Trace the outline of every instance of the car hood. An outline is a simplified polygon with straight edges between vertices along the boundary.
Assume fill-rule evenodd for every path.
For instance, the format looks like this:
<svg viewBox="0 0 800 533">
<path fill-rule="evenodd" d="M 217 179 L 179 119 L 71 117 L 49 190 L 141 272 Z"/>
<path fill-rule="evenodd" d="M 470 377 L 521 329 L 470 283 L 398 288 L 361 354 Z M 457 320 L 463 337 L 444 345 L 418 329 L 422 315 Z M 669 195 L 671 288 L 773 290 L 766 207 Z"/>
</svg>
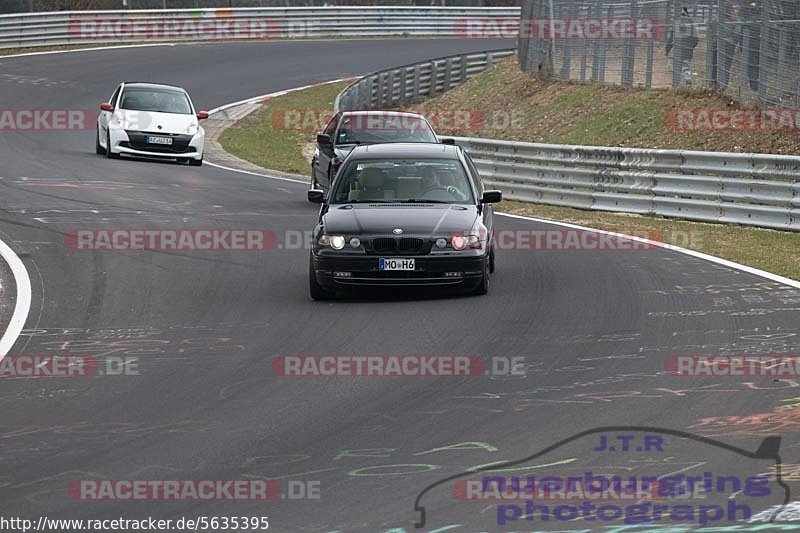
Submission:
<svg viewBox="0 0 800 533">
<path fill-rule="evenodd" d="M 121 112 L 123 118 L 126 123 L 134 127 L 126 127 L 126 129 L 137 131 L 144 131 L 157 133 L 184 134 L 189 126 L 198 126 L 197 116 L 189 115 L 165 113 L 122 110 Z"/>
<path fill-rule="evenodd" d="M 392 235 L 395 229 L 403 229 L 403 235 L 413 235 L 425 237 L 445 237 L 472 229 L 479 217 L 477 207 L 473 205 L 431 204 L 355 204 L 339 205 L 333 204 L 324 216 L 322 222 L 325 232 L 329 234 L 342 234 L 347 236 L 360 235 Z"/>
</svg>

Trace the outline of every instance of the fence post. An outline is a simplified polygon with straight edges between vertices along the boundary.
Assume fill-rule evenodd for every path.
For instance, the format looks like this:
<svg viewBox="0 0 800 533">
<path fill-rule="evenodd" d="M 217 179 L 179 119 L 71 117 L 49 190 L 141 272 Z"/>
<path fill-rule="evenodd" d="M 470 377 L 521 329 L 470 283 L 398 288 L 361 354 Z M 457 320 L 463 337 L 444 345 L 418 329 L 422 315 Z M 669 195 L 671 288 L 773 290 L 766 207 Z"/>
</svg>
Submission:
<svg viewBox="0 0 800 533">
<path fill-rule="evenodd" d="M 621 85 L 624 87 L 629 87 L 633 86 L 635 62 L 635 40 L 629 39 L 625 41 L 623 48 L 623 54 L 621 66 Z M 636 0 L 631 0 L 630 7 L 630 15 L 631 19 L 637 19 L 637 7 Z"/>
<path fill-rule="evenodd" d="M 717 58 L 718 52 L 717 50 L 718 20 L 712 20 L 707 23 L 709 31 L 706 41 L 706 87 L 711 88 L 715 88 L 717 85 L 717 72 L 718 68 L 717 63 Z"/>
<path fill-rule="evenodd" d="M 518 40 L 518 51 L 519 49 L 518 59 L 521 70 L 527 71 L 529 67 L 528 60 L 529 49 L 531 37 L 530 30 L 530 23 L 533 17 L 534 0 L 522 0 Z"/>
</svg>

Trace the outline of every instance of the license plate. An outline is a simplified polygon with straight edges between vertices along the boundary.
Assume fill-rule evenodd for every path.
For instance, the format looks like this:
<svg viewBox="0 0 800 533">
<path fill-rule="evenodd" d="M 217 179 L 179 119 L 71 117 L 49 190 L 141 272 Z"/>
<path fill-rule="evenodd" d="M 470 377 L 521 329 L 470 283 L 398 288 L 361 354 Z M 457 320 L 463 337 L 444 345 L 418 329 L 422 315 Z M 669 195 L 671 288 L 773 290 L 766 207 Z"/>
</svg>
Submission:
<svg viewBox="0 0 800 533">
<path fill-rule="evenodd" d="M 379 270 L 384 271 L 415 271 L 415 259 L 391 259 L 381 258 L 379 261 Z"/>
<path fill-rule="evenodd" d="M 146 136 L 146 142 L 150 144 L 173 145 L 173 139 L 169 137 L 164 137 Z"/>
</svg>

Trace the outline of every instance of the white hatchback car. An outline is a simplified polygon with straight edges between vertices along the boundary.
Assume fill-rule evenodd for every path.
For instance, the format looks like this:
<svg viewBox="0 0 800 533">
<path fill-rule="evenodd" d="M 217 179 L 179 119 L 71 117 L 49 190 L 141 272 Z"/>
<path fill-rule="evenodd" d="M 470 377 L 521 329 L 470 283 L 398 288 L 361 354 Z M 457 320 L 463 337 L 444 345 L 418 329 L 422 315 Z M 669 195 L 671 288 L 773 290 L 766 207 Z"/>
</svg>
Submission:
<svg viewBox="0 0 800 533">
<path fill-rule="evenodd" d="M 122 154 L 145 157 L 175 159 L 179 162 L 188 162 L 194 166 L 201 166 L 203 162 L 205 132 L 198 122 L 209 117 L 206 111 L 196 112 L 190 97 L 184 89 L 167 85 L 144 83 L 121 83 L 108 102 L 102 104 L 97 123 L 96 153 L 112 158 L 117 158 Z"/>
</svg>

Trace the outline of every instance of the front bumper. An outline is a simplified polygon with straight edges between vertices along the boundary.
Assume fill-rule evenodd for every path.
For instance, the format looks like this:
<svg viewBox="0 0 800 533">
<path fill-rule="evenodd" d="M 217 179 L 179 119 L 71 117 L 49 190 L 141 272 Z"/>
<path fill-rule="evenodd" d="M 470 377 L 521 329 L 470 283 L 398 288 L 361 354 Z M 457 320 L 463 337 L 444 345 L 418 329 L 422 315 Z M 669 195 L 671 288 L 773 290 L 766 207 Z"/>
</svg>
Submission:
<svg viewBox="0 0 800 533">
<path fill-rule="evenodd" d="M 485 253 L 470 255 L 414 256 L 416 255 L 402 256 L 415 259 L 415 271 L 380 271 L 378 267 L 380 258 L 401 257 L 392 255 L 356 256 L 343 254 L 340 256 L 315 254 L 311 260 L 318 284 L 325 288 L 331 290 L 361 287 L 392 287 L 449 286 L 471 287 L 476 286 L 481 282 L 486 261 Z"/>
<path fill-rule="evenodd" d="M 144 132 L 116 129 L 110 129 L 110 139 L 112 147 L 112 152 L 142 157 L 163 158 L 176 158 L 202 160 L 204 151 L 204 133 L 202 129 L 195 135 L 166 134 L 155 132 Z M 150 135 L 157 136 L 167 136 L 173 139 L 173 145 L 158 145 L 147 143 L 145 138 Z"/>
</svg>

